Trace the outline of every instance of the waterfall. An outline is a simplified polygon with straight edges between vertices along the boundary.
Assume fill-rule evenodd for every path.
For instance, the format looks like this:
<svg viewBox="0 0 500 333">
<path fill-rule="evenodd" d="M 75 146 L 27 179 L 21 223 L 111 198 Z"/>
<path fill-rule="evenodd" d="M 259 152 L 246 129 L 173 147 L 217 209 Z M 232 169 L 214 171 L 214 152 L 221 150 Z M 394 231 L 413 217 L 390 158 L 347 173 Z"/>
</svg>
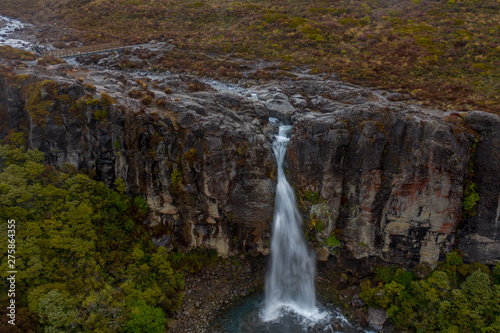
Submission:
<svg viewBox="0 0 500 333">
<path fill-rule="evenodd" d="M 283 166 L 287 147 L 289 140 L 288 135 L 293 127 L 279 123 L 279 132 L 275 137 L 273 144 L 273 151 L 276 157 L 278 174 L 273 223 L 271 246 L 270 263 L 265 284 L 265 300 L 261 315 L 263 321 L 271 321 L 279 318 L 283 311 L 292 311 L 306 318 L 313 320 L 321 319 L 324 315 L 317 309 L 314 283 L 315 269 L 315 257 L 307 248 L 302 230 L 302 220 L 296 202 L 294 192 L 286 178 Z M 275 123 L 280 122 L 275 119 L 269 119 Z"/>
</svg>

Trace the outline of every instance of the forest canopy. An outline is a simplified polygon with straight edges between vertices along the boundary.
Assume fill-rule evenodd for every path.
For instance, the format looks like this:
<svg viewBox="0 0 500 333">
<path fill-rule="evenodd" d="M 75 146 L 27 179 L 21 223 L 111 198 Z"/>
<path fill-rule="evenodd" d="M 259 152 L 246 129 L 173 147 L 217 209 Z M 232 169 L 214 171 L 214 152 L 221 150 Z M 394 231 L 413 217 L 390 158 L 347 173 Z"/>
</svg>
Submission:
<svg viewBox="0 0 500 333">
<path fill-rule="evenodd" d="M 143 224 L 149 208 L 141 197 L 132 198 L 124 194 L 123 180 L 117 179 L 113 190 L 68 166 L 60 170 L 43 164 L 44 154 L 35 150 L 24 150 L 23 135 L 12 135 L 12 145 L 0 145 L 0 233 L 7 235 L 7 220 L 15 219 L 16 223 L 16 301 L 17 311 L 16 326 L 0 324 L 14 332 L 36 331 L 40 327 L 47 332 L 70 331 L 101 332 L 163 332 L 168 318 L 179 307 L 182 300 L 184 284 L 182 271 L 173 269 L 166 248 L 153 246 L 151 234 Z M 3 313 L 7 305 L 7 251 L 1 251 L 0 258 L 2 275 L 4 282 L 0 288 Z M 7 249 L 7 237 L 1 237 L 0 248 Z M 5 321 L 9 318 L 2 313 L 0 321 Z"/>
<path fill-rule="evenodd" d="M 392 322 L 401 330 L 411 332 L 479 332 L 492 333 L 500 331 L 500 263 L 491 270 L 486 265 L 476 262 L 468 264 L 464 263 L 459 253 L 454 251 L 446 254 L 446 261 L 439 263 L 437 268 L 432 270 L 430 266 L 425 264 L 419 264 L 412 272 L 399 268 L 382 267 L 376 270 L 377 274 L 375 281 L 366 281 L 361 284 L 363 292 L 359 295 L 368 305 L 385 308 Z"/>
</svg>

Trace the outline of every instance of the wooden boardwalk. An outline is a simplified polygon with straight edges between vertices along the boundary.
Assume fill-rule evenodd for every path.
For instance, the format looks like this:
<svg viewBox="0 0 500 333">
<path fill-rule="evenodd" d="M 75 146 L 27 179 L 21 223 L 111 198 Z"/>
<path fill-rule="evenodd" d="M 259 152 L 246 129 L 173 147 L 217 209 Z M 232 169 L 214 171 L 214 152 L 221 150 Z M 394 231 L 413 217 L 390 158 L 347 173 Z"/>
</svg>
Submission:
<svg viewBox="0 0 500 333">
<path fill-rule="evenodd" d="M 119 50 L 123 51 L 126 46 L 121 42 L 112 42 L 108 43 L 72 48 L 55 50 L 51 51 L 43 52 L 42 56 L 52 55 L 61 58 L 75 57 L 76 56 L 93 54 L 112 51 Z"/>
</svg>

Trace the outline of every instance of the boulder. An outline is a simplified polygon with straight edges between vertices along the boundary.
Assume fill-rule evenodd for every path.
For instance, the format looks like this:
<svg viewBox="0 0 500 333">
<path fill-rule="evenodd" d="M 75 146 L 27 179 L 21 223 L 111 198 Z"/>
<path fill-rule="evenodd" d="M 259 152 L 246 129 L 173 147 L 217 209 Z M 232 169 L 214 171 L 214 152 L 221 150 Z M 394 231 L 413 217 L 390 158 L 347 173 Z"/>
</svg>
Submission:
<svg viewBox="0 0 500 333">
<path fill-rule="evenodd" d="M 386 311 L 382 308 L 377 308 L 369 307 L 368 312 L 369 313 L 368 320 L 369 325 L 376 330 L 380 330 L 383 328 L 384 324 L 388 318 Z"/>
<path fill-rule="evenodd" d="M 287 100 L 279 98 L 279 99 L 274 98 L 267 100 L 265 105 L 269 112 L 269 116 L 280 119 L 283 123 L 287 124 L 291 124 L 292 117 L 297 111 Z"/>
</svg>

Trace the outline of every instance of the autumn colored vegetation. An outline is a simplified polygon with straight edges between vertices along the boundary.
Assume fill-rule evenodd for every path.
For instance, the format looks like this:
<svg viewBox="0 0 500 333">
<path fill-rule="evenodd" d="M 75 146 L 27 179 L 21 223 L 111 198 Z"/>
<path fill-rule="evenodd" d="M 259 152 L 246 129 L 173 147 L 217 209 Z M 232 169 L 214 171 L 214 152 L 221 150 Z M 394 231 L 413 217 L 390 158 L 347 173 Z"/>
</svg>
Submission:
<svg viewBox="0 0 500 333">
<path fill-rule="evenodd" d="M 54 65 L 64 63 L 64 60 L 61 59 L 57 57 L 49 55 L 47 55 L 37 60 L 37 64 L 43 66 L 50 65 Z"/>
<path fill-rule="evenodd" d="M 51 29 L 41 30 L 39 38 L 52 39 L 59 47 L 98 43 L 121 39 L 131 44 L 154 40 L 172 40 L 176 48 L 158 57 L 154 54 L 139 54 L 141 59 L 155 58 L 154 69 L 236 79 L 242 78 L 247 63 L 261 59 L 277 61 L 267 69 L 253 71 L 249 79 L 296 78 L 292 73 L 297 67 L 308 68 L 312 74 L 326 73 L 352 83 L 407 93 L 422 104 L 444 109 L 481 110 L 500 113 L 500 2 L 496 0 L 287 0 L 272 1 L 252 0 L 178 0 L 2 0 L 0 13 L 33 23 L 54 26 L 58 33 L 51 35 Z M 143 198 L 126 196 L 123 180 L 118 179 L 111 188 L 67 166 L 61 170 L 45 165 L 42 153 L 25 149 L 26 142 L 22 134 L 11 133 L 0 147 L 0 204 L 1 232 L 6 235 L 7 219 L 18 220 L 16 263 L 18 295 L 18 327 L 9 327 L 14 332 L 43 331 L 128 332 L 163 332 L 169 316 L 179 308 L 184 288 L 182 274 L 198 269 L 215 258 L 204 253 L 184 254 L 155 247 L 151 241 L 152 232 L 143 225 L 148 209 Z M 479 263 L 464 264 L 454 251 L 435 270 L 422 266 L 411 272 L 402 269 L 380 268 L 376 278 L 362 284 L 362 297 L 368 305 L 385 308 L 393 323 L 401 330 L 423 332 L 500 332 L 500 265 L 491 269 Z M 115 102 L 106 94 L 96 98 L 90 95 L 77 102 L 59 94 L 51 80 L 25 83 L 23 90 L 27 110 L 36 123 L 43 127 L 50 109 L 58 115 L 60 105 L 71 104 L 73 112 L 90 109 L 95 120 L 106 123 L 108 107 Z M 8 47 L 0 47 L 0 59 L 33 60 L 34 55 Z M 153 103 L 154 95 L 133 89 L 128 93 L 146 105 Z M 125 58 L 119 66 L 125 70 L 142 66 Z M 6 253 L 0 253 L 0 274 L 6 278 Z M 6 297 L 1 296 L 0 327 L 4 326 Z M 324 226 L 313 218 L 310 229 L 315 233 L 323 231 Z M 332 249 L 340 245 L 332 233 L 325 244 Z M 0 65 L 0 75 L 12 74 L 10 67 Z M 179 174 L 172 172 L 173 192 L 179 182 Z M 45 58 L 39 64 L 50 64 L 57 60 Z M 6 238 L 0 238 L 0 248 L 6 248 Z M 307 199 L 312 202 L 318 200 L 311 192 Z M 193 85 L 190 89 L 197 92 L 201 87 Z M 6 295 L 3 283 L 0 294 Z M 29 80 L 24 75 L 17 80 Z"/>
<path fill-rule="evenodd" d="M 446 109 L 500 111 L 500 3 L 496 0 L 340 0 L 326 1 L 322 0 L 242 1 L 220 0 L 210 1 L 188 0 L 177 1 L 129 0 L 50 1 L 34 0 L 4 0 L 0 12 L 38 23 L 59 23 L 75 29 L 60 39 L 68 42 L 77 40 L 92 43 L 124 39 L 130 44 L 150 40 L 173 39 L 176 46 L 184 51 L 195 51 L 183 56 L 187 60 L 197 52 L 230 55 L 235 58 L 252 59 L 258 58 L 279 60 L 284 68 L 293 69 L 293 66 L 308 66 L 313 73 L 332 73 L 349 82 L 405 92 L 427 104 Z M 183 61 L 182 67 L 189 69 L 191 62 Z M 180 67 L 172 62 L 165 67 Z"/>
<path fill-rule="evenodd" d="M 9 59 L 23 60 L 28 61 L 35 60 L 36 56 L 32 53 L 28 51 L 25 51 L 17 49 L 7 45 L 3 46 L 0 46 L 0 58 Z"/>
</svg>

